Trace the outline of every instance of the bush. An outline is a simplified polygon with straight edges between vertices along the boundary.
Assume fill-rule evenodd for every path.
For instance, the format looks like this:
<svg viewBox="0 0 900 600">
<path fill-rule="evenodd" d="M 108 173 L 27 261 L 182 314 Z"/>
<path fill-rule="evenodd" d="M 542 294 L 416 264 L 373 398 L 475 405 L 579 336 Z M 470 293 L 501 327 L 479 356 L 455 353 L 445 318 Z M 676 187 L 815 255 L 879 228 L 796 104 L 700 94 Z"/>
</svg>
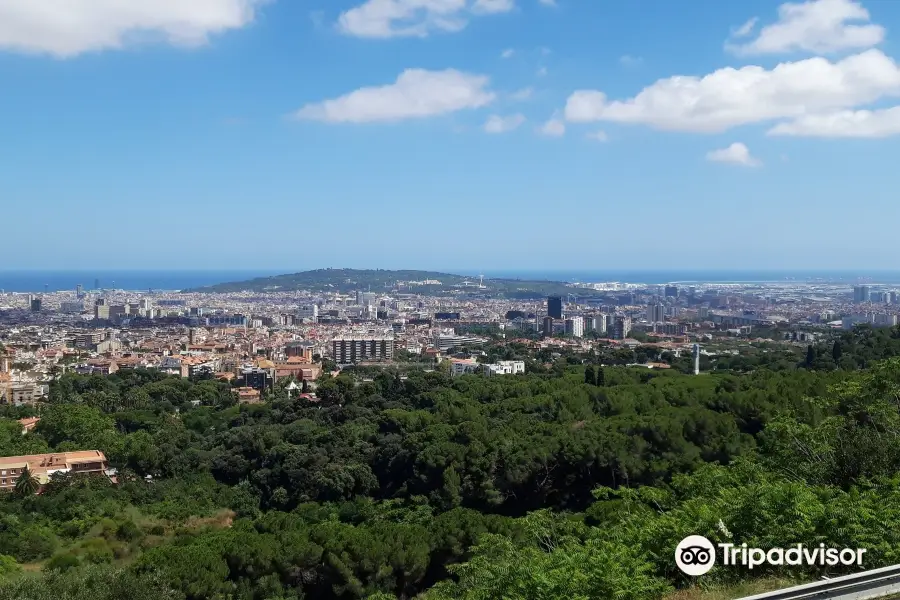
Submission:
<svg viewBox="0 0 900 600">
<path fill-rule="evenodd" d="M 44 567 L 44 571 L 65 571 L 79 566 L 81 562 L 80 558 L 71 552 L 58 554 L 49 560 Z"/>
<path fill-rule="evenodd" d="M 54 600 L 62 598 L 69 600 L 184 600 L 184 595 L 174 590 L 157 575 L 138 576 L 126 570 L 119 570 L 108 567 L 90 567 L 74 570 L 57 570 L 34 577 L 22 577 L 7 581 L 0 581 L 0 600 Z"/>
<path fill-rule="evenodd" d="M 116 538 L 123 541 L 131 542 L 141 537 L 142 533 L 140 529 L 133 521 L 129 519 L 119 524 L 116 533 Z"/>
<path fill-rule="evenodd" d="M 23 528 L 19 533 L 16 545 L 15 558 L 21 562 L 27 562 L 44 559 L 52 556 L 57 549 L 58 545 L 58 541 L 55 535 L 47 527 L 34 526 Z"/>
<path fill-rule="evenodd" d="M 86 562 L 94 564 L 99 564 L 110 563 L 114 558 L 113 552 L 106 540 L 102 538 L 94 538 L 83 543 L 80 548 L 80 553 Z"/>
<path fill-rule="evenodd" d="M 6 555 L 0 554 L 0 578 L 3 578 L 21 572 L 21 568 L 20 566 L 13 557 Z"/>
</svg>

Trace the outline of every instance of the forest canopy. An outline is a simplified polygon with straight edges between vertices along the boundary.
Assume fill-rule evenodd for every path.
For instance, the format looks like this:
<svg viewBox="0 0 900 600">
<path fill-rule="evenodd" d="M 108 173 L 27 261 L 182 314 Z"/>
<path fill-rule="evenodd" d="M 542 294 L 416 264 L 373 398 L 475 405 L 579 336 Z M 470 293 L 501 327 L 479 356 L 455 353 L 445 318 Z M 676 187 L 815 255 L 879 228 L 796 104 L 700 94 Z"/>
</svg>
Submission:
<svg viewBox="0 0 900 600">
<path fill-rule="evenodd" d="M 75 449 L 102 449 L 118 472 L 118 485 L 103 477 L 55 476 L 40 494 L 11 493 L 0 496 L 0 598 L 170 598 L 175 599 L 424 598 L 432 600 L 498 598 L 660 598 L 690 583 L 674 566 L 674 546 L 689 533 L 762 548 L 800 542 L 867 548 L 866 568 L 900 562 L 900 364 L 885 347 L 896 339 L 889 334 L 880 341 L 848 340 L 840 358 L 861 356 L 854 343 L 870 352 L 863 363 L 826 369 L 802 368 L 693 376 L 665 370 L 562 363 L 556 368 L 516 376 L 451 378 L 440 371 L 381 372 L 368 381 L 349 373 L 321 383 L 317 402 L 278 394 L 264 405 L 238 405 L 228 384 L 168 377 L 152 371 L 121 371 L 111 376 L 62 375 L 53 385 L 36 430 L 23 436 L 16 420 L 27 411 L 8 408 L 0 422 L 0 451 L 5 456 Z M 752 571 L 715 567 L 703 581 L 728 585 L 752 577 L 779 575 L 814 578 L 839 569 L 769 567 Z"/>
</svg>

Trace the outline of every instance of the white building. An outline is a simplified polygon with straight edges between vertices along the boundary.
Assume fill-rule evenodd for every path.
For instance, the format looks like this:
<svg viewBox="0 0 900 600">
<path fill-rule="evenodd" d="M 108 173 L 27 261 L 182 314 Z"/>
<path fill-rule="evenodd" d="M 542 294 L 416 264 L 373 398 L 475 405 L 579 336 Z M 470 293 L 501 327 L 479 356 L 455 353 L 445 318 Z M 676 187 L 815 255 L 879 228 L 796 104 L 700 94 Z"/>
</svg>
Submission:
<svg viewBox="0 0 900 600">
<path fill-rule="evenodd" d="M 498 363 L 494 364 L 485 365 L 485 375 L 489 376 L 500 375 L 513 375 L 525 373 L 525 365 L 524 361 L 498 361 Z"/>
<path fill-rule="evenodd" d="M 317 320 L 319 312 L 318 311 L 319 307 L 315 304 L 308 305 L 300 305 L 297 310 L 296 316 L 302 319 L 306 319 Z"/>
<path fill-rule="evenodd" d="M 898 321 L 897 315 L 893 314 L 875 314 L 875 326 L 883 326 L 892 327 L 897 325 Z"/>
<path fill-rule="evenodd" d="M 453 348 L 464 346 L 482 345 L 487 342 L 487 339 L 473 336 L 463 335 L 456 335 L 452 333 L 442 333 L 435 335 L 435 345 L 440 351 L 445 352 Z"/>
<path fill-rule="evenodd" d="M 467 374 L 475 373 L 480 365 L 478 364 L 476 359 L 455 359 L 451 361 L 451 376 L 457 376 Z"/>
<path fill-rule="evenodd" d="M 565 334 L 579 338 L 584 336 L 584 321 L 582 317 L 576 316 L 565 320 Z"/>
</svg>

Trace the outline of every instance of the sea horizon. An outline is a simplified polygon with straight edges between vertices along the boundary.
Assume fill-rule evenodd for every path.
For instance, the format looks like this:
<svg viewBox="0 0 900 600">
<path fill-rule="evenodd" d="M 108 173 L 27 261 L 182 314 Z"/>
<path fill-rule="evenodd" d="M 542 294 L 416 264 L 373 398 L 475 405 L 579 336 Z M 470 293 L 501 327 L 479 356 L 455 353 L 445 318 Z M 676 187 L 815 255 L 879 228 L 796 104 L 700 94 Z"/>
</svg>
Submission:
<svg viewBox="0 0 900 600">
<path fill-rule="evenodd" d="M 614 282 L 635 284 L 698 283 L 795 283 L 811 282 L 845 284 L 867 283 L 881 285 L 900 284 L 900 270 L 738 269 L 607 269 L 603 270 L 493 269 L 479 272 L 468 269 L 409 269 L 477 277 L 588 283 Z M 73 270 L 35 269 L 19 270 L 0 270 L 0 291 L 11 293 L 35 293 L 74 290 L 80 284 L 86 292 L 96 289 L 118 289 L 132 291 L 174 291 L 265 277 L 303 272 L 303 269 L 261 270 L 243 269 L 81 269 Z"/>
</svg>

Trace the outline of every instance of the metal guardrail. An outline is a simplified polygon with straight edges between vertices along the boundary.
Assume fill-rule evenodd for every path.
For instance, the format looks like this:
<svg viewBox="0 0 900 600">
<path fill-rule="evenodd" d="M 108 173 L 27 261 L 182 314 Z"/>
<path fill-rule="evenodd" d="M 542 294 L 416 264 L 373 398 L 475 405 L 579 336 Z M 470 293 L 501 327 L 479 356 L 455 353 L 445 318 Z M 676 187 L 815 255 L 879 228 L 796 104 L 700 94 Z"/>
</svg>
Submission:
<svg viewBox="0 0 900 600">
<path fill-rule="evenodd" d="M 756 595 L 746 597 L 738 600 L 865 600 L 884 597 L 900 593 L 900 564 L 892 566 L 869 570 L 853 574 Z"/>
</svg>

